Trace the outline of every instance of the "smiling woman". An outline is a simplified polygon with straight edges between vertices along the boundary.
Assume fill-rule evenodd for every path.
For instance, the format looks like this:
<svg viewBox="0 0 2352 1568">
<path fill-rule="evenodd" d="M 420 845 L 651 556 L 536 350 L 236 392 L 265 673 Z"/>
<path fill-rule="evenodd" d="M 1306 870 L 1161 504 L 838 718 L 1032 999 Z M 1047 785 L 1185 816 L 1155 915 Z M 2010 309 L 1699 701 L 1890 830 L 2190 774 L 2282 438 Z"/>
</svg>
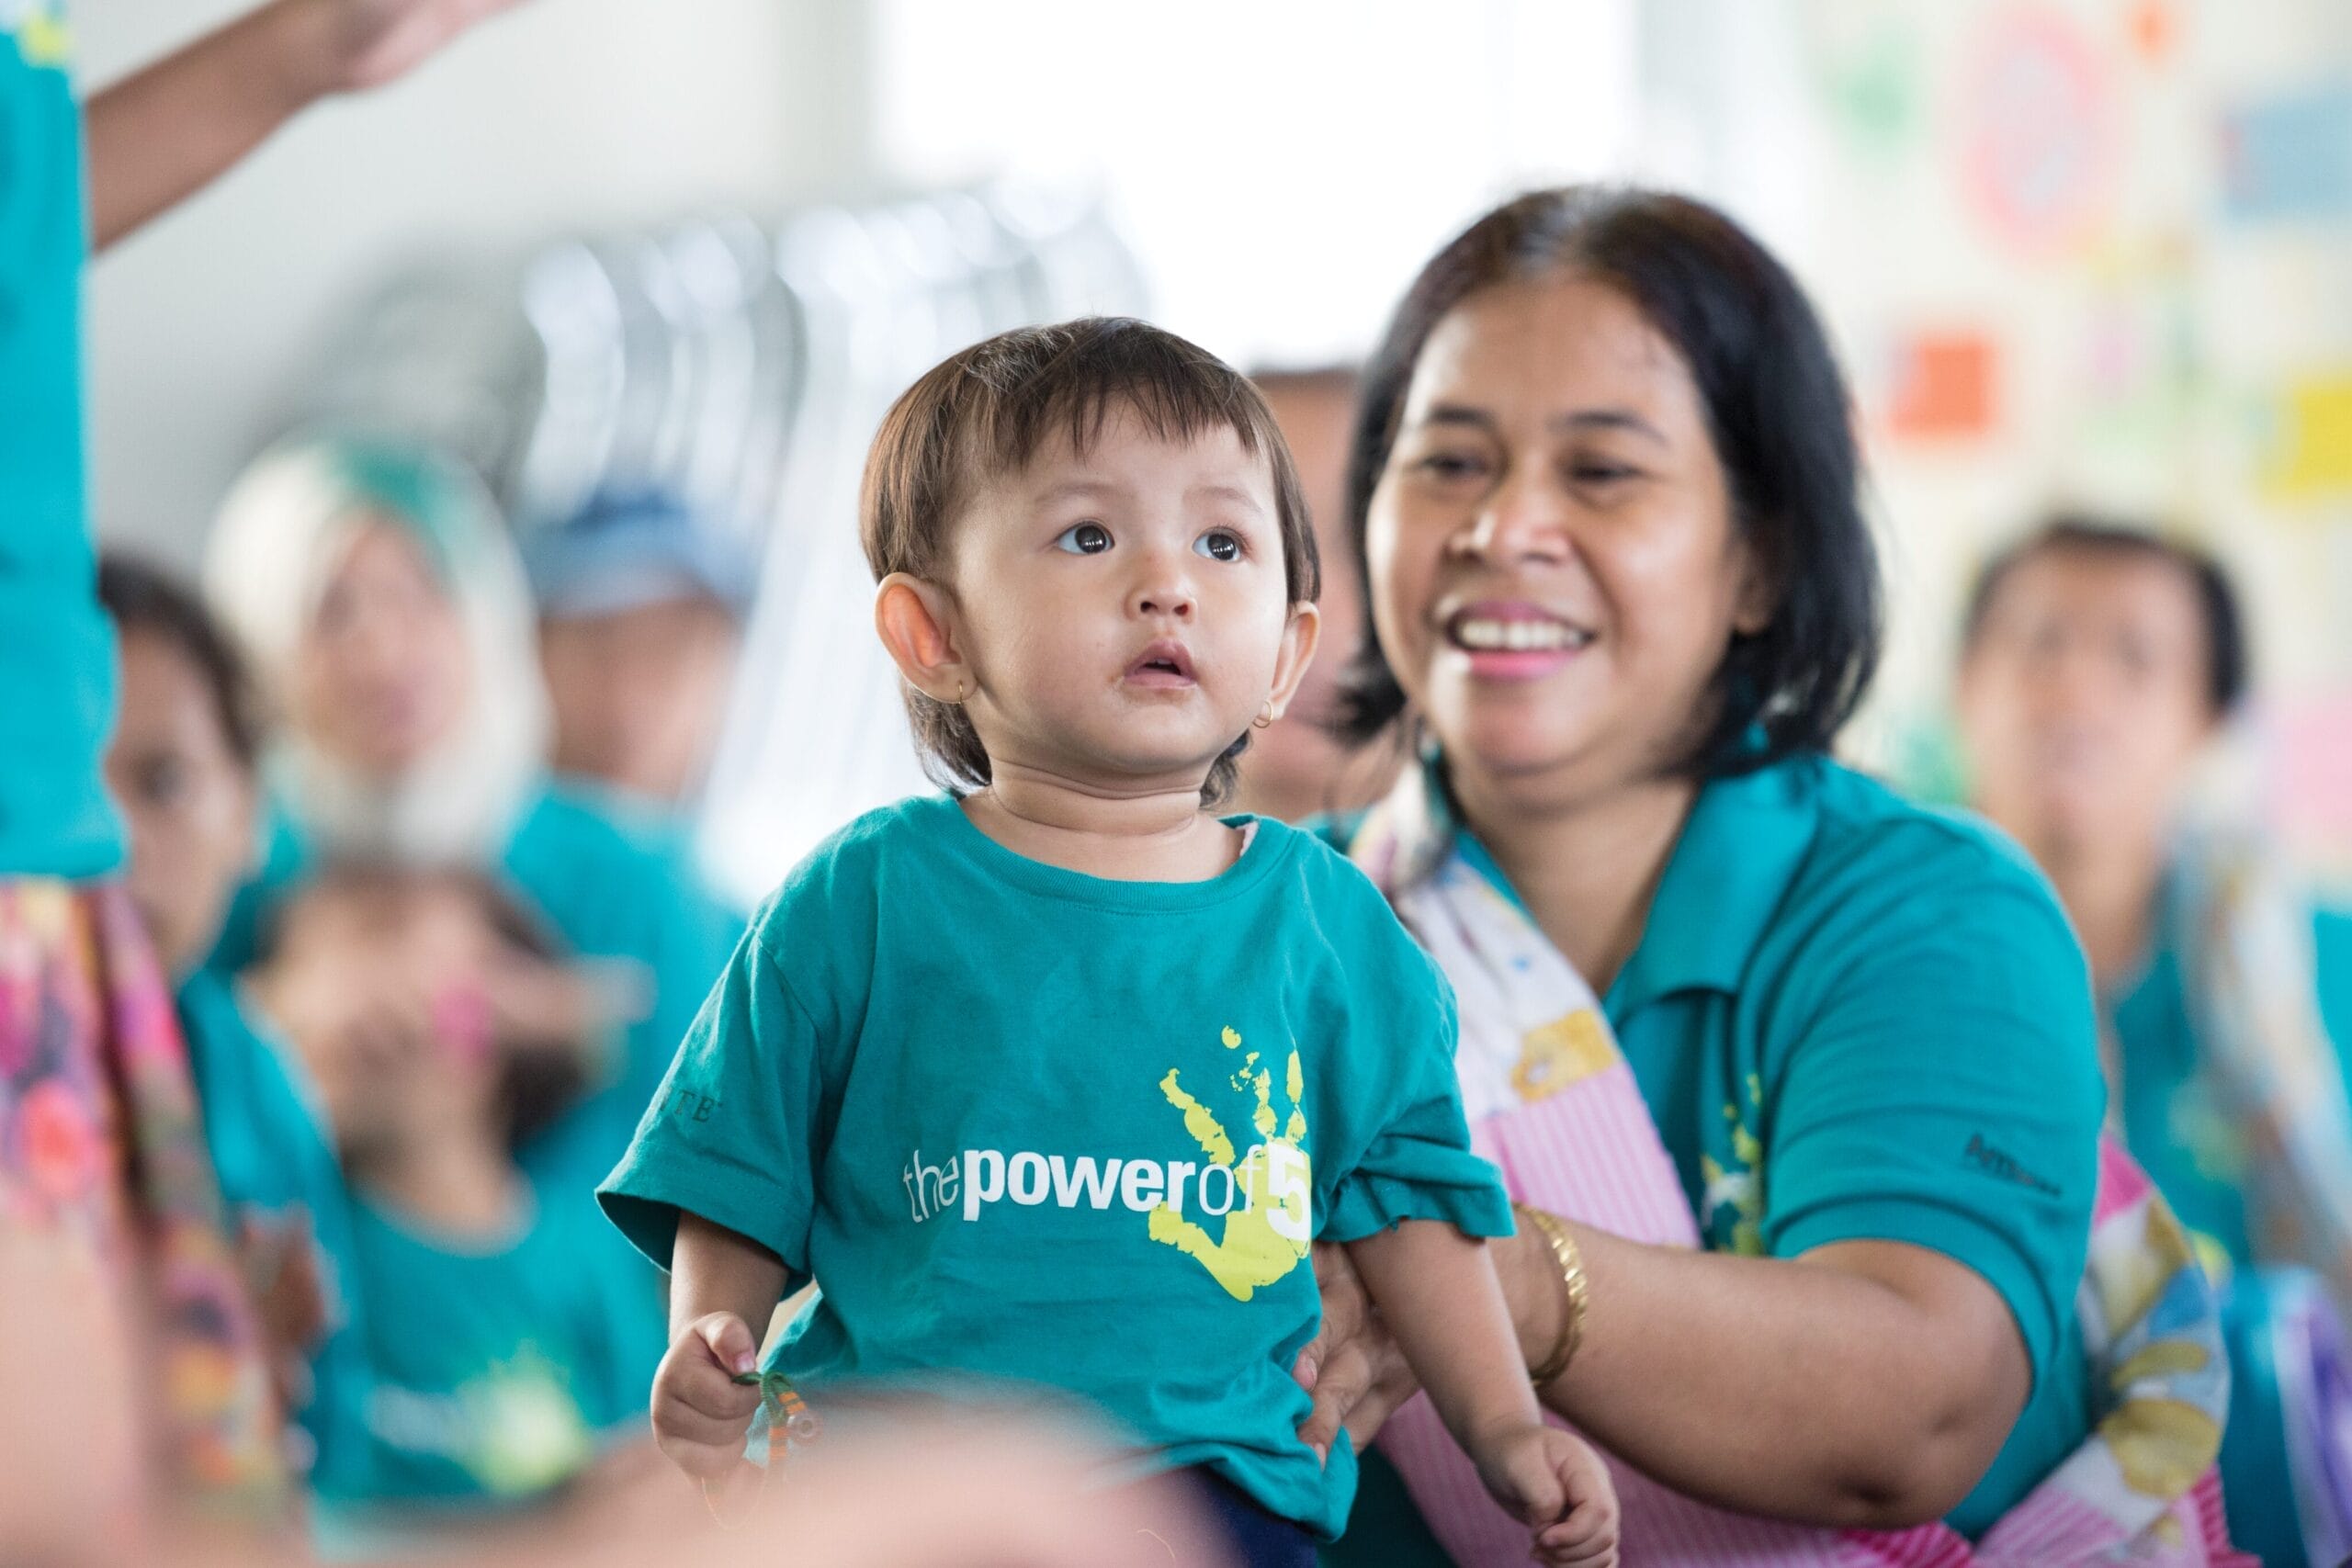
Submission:
<svg viewBox="0 0 2352 1568">
<path fill-rule="evenodd" d="M 1483 218 L 1432 259 L 1408 293 L 1365 378 L 1349 499 L 1374 624 L 1349 674 L 1349 726 L 1359 739 L 1410 724 L 1424 760 L 1369 817 L 1330 828 L 1438 959 L 1461 1001 L 1460 1078 L 1476 1146 L 1502 1168 L 1526 1224 L 1492 1249 L 1545 1403 L 1618 1458 L 1629 1526 L 1656 1561 L 1836 1562 L 1966 1560 L 1962 1537 L 2037 1541 L 2007 1560 L 2063 1562 L 2086 1518 L 2105 1542 L 2152 1529 L 2211 1468 L 2222 1395 L 2210 1299 L 2143 1178 L 2097 1153 L 2101 1099 L 2085 965 L 2055 900 L 2011 847 L 1976 825 L 1915 808 L 1826 755 L 1877 660 L 1880 594 L 1845 387 L 1815 314 L 1786 270 L 1727 219 L 1695 202 L 1651 192 L 1575 188 L 1528 195 Z M 2084 1440 L 2095 1401 L 2076 1307 L 2098 1190 L 2101 1264 L 2159 1281 L 2177 1312 L 2175 1438 L 2160 1464 L 2119 1450 L 2051 1480 Z M 1344 1264 L 1326 1258 L 1326 1329 L 1299 1369 L 1316 1401 L 1306 1438 L 1370 1439 L 1413 1388 Z M 1410 1406 L 1383 1442 L 1455 1562 L 1516 1560 L 1423 1408 Z M 1372 1483 L 1340 1561 L 1407 1562 L 1396 1496 Z M 2143 1344 L 2144 1300 L 2095 1309 L 2100 1344 Z M 2120 1466 L 2135 1484 L 2102 1491 L 2077 1475 Z M 2195 1540 L 2193 1512 L 2163 1527 Z"/>
</svg>

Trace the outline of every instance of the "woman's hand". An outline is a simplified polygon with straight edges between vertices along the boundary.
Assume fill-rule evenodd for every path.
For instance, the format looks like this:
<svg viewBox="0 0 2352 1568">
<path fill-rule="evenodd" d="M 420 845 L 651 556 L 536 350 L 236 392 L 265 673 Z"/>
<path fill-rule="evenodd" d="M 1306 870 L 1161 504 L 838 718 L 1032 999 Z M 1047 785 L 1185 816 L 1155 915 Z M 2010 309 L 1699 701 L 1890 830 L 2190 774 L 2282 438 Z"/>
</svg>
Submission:
<svg viewBox="0 0 2352 1568">
<path fill-rule="evenodd" d="M 1343 1247 L 1318 1243 L 1312 1256 L 1322 1299 L 1322 1323 L 1318 1334 L 1301 1352 L 1294 1366 L 1294 1377 L 1314 1396 L 1309 1416 L 1299 1429 L 1299 1437 L 1325 1457 L 1344 1427 L 1358 1453 L 1367 1447 L 1394 1411 L 1419 1392 L 1419 1384 L 1392 1337 L 1387 1333 Z"/>
<path fill-rule="evenodd" d="M 402 77 L 483 19 L 519 4 L 519 0 L 277 0 L 275 9 L 287 19 L 288 65 L 300 75 L 311 96 L 369 90 Z"/>
</svg>

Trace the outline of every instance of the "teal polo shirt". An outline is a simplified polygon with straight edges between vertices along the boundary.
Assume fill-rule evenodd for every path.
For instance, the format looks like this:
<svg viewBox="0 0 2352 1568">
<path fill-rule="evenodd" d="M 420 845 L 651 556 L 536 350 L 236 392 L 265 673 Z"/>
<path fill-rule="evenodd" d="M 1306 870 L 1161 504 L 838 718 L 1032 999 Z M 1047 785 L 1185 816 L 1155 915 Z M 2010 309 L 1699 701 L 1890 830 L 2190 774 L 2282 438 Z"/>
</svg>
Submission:
<svg viewBox="0 0 2352 1568">
<path fill-rule="evenodd" d="M 1712 1249 L 1791 1258 L 1841 1240 L 1894 1240 L 1950 1256 L 1988 1281 L 2009 1305 L 2035 1373 L 2031 1395 L 2007 1445 L 1949 1522 L 1971 1537 L 1987 1529 L 2086 1438 L 2089 1401 L 2074 1303 L 2086 1263 L 2104 1101 L 2088 970 L 2052 891 L 2019 851 L 1979 819 L 1923 808 L 1824 757 L 1808 754 L 1703 787 L 1664 872 L 1640 942 L 1603 1003 Z M 1506 893 L 1510 888 L 1486 851 L 1464 834 L 1464 857 Z"/>
</svg>

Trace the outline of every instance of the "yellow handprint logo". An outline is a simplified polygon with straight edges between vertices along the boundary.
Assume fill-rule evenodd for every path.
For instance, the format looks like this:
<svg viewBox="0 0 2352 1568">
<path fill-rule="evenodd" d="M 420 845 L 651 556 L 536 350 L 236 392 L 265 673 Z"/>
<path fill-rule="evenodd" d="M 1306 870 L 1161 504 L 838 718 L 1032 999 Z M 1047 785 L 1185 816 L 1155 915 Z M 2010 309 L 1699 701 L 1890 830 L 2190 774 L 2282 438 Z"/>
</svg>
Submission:
<svg viewBox="0 0 2352 1568">
<path fill-rule="evenodd" d="M 1170 1197 L 1148 1214 L 1149 1236 L 1196 1259 L 1236 1301 L 1248 1302 L 1257 1289 L 1282 1280 L 1306 1258 L 1313 1234 L 1311 1159 L 1305 1147 L 1308 1129 L 1303 1108 L 1303 1071 L 1297 1051 L 1288 1056 L 1283 1092 L 1292 1105 L 1286 1122 L 1280 1122 L 1272 1101 L 1272 1069 L 1260 1065 L 1260 1053 L 1248 1052 L 1228 1082 L 1234 1092 L 1255 1095 L 1251 1122 L 1261 1139 L 1237 1161 L 1233 1141 L 1215 1113 L 1182 1088 L 1173 1067 L 1160 1079 L 1159 1089 L 1207 1159 L 1195 1190 L 1202 1213 L 1224 1217 L 1223 1234 L 1214 1241 L 1203 1226 L 1183 1217 L 1180 1165 L 1170 1166 Z M 1214 1207 L 1211 1177 L 1223 1177 L 1225 1208 Z M 1221 1034 L 1226 1049 L 1238 1050 L 1242 1037 L 1228 1026 Z"/>
</svg>

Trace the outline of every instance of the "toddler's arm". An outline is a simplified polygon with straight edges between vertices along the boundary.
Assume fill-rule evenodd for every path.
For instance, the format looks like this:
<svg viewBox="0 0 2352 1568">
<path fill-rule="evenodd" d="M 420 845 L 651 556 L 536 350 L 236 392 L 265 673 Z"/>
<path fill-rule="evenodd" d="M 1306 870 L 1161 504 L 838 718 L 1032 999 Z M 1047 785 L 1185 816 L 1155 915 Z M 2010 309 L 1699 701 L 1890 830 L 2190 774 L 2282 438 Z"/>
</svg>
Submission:
<svg viewBox="0 0 2352 1568">
<path fill-rule="evenodd" d="M 1498 1277 L 1483 1246 L 1441 1221 L 1408 1220 L 1349 1245 L 1348 1252 L 1384 1320 L 1455 1439 L 1476 1462 L 1485 1483 L 1502 1504 L 1536 1529 L 1540 1560 L 1557 1563 L 1602 1563 L 1615 1561 L 1616 1504 L 1612 1485 L 1598 1455 L 1573 1435 L 1544 1424 Z"/>
<path fill-rule="evenodd" d="M 782 1293 L 787 1272 L 782 1261 L 760 1245 L 690 1213 L 681 1212 L 673 1253 L 670 1303 L 673 1342 L 657 1371 L 651 1395 L 651 1421 L 660 1450 L 689 1474 L 707 1479 L 728 1476 L 741 1461 L 745 1436 L 762 1398 L 758 1387 L 735 1383 L 735 1375 L 755 1370 L 760 1340 L 751 1325 L 765 1325 Z"/>
</svg>

